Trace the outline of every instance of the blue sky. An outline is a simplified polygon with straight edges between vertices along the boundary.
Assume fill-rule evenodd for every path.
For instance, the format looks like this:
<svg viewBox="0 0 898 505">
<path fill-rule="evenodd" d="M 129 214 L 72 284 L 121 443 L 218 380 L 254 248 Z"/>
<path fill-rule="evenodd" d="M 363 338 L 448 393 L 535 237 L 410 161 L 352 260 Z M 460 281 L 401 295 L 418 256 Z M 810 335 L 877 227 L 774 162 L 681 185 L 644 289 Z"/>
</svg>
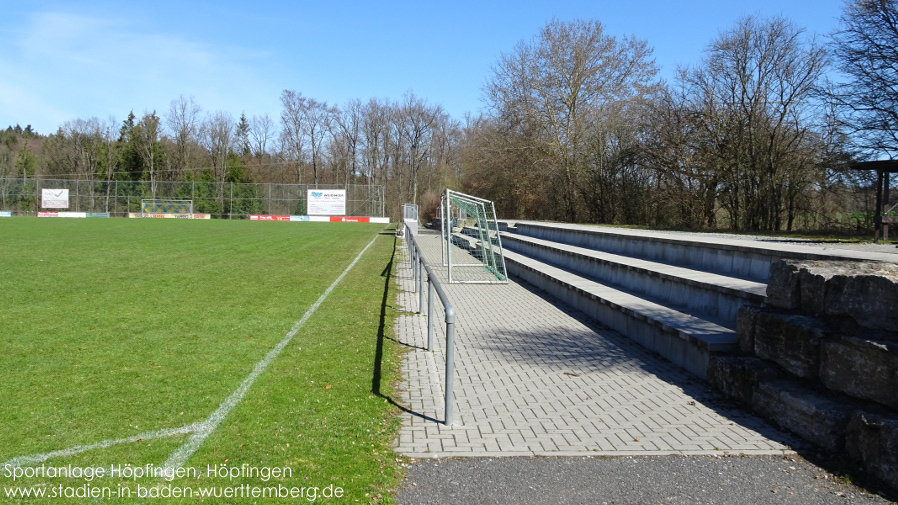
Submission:
<svg viewBox="0 0 898 505">
<path fill-rule="evenodd" d="M 395 1 L 181 1 L 158 0 L 143 2 L 86 0 L 75 2 L 57 2 L 0 0 L 0 127 L 31 124 L 39 133 L 52 133 L 66 120 L 91 117 L 124 119 L 132 109 L 138 115 L 155 109 L 162 116 L 178 96 L 193 97 L 205 112 L 227 111 L 235 117 L 268 114 L 277 121 L 280 113 L 279 95 L 286 88 L 338 106 L 350 99 L 384 98 L 398 100 L 409 90 L 433 104 L 440 104 L 457 120 L 482 108 L 481 89 L 502 52 L 510 52 L 518 41 L 531 39 L 549 20 L 597 19 L 603 23 L 607 34 L 642 38 L 652 46 L 663 77 L 670 78 L 678 65 L 698 64 L 707 45 L 723 30 L 730 29 L 740 17 L 751 14 L 786 17 L 813 34 L 825 35 L 837 28 L 843 0 L 706 0 L 480 1 L 458 0 L 440 3 Z"/>
</svg>

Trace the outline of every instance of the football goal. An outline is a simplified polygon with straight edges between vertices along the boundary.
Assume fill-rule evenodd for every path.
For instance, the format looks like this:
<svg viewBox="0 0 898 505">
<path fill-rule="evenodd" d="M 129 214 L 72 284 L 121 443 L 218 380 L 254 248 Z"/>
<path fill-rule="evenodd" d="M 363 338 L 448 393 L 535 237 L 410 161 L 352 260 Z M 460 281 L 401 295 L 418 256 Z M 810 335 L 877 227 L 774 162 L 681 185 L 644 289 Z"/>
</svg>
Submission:
<svg viewBox="0 0 898 505">
<path fill-rule="evenodd" d="M 193 215 L 193 200 L 180 200 L 158 199 L 141 199 L 141 213 L 146 214 L 166 214 Z"/>
<path fill-rule="evenodd" d="M 494 205 L 491 201 L 447 189 L 441 200 L 440 213 L 442 245 L 441 249 L 443 265 L 448 267 L 448 279 L 450 283 L 507 283 L 507 275 L 500 235 Z"/>
</svg>

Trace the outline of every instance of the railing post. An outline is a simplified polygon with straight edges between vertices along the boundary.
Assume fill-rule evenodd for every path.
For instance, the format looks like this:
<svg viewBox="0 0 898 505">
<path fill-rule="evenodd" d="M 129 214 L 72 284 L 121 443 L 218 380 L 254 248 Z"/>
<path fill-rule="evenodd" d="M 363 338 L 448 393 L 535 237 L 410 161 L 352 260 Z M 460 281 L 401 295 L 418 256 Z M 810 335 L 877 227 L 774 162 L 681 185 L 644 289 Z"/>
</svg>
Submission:
<svg viewBox="0 0 898 505">
<path fill-rule="evenodd" d="M 442 288 L 436 279 L 432 278 L 432 273 L 424 260 L 418 245 L 413 236 L 407 236 L 407 242 L 411 264 L 414 275 L 413 281 L 419 294 L 418 313 L 424 313 L 424 293 L 423 282 L 427 282 L 427 307 L 426 311 L 427 323 L 427 337 L 426 350 L 430 352 L 433 348 L 434 323 L 433 318 L 433 300 L 435 292 L 439 297 L 445 309 L 446 334 L 445 367 L 445 384 L 444 411 L 445 415 L 444 424 L 451 426 L 453 419 L 454 385 L 454 338 L 456 320 L 455 311 Z"/>
<path fill-rule="evenodd" d="M 445 380 L 446 384 L 445 389 L 444 412 L 445 412 L 445 425 L 451 425 L 453 418 L 453 400 L 454 396 L 453 391 L 454 365 L 454 341 L 455 319 L 454 309 L 450 305 L 446 312 L 446 357 Z"/>
<path fill-rule="evenodd" d="M 424 310 L 424 291 L 423 286 L 424 278 L 426 274 L 423 267 L 423 259 L 419 254 L 419 261 L 421 262 L 419 265 L 418 291 L 419 297 L 418 312 L 423 314 Z"/>
<path fill-rule="evenodd" d="M 433 296 L 434 292 L 433 281 L 428 277 L 428 292 L 427 315 L 427 342 L 426 349 L 430 352 L 433 348 L 433 334 L 434 330 L 433 317 Z"/>
<path fill-rule="evenodd" d="M 417 290 L 417 286 L 418 272 L 420 267 L 419 262 L 417 247 L 410 242 L 411 260 L 412 265 L 413 283 L 413 290 Z"/>
</svg>

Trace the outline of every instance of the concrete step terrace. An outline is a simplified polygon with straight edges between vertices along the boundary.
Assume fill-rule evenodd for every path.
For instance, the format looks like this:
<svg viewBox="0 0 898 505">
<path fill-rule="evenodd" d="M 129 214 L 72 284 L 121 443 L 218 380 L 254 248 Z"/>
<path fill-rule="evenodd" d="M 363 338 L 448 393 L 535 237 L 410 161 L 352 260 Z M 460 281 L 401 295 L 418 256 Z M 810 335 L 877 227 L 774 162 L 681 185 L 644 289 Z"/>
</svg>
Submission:
<svg viewBox="0 0 898 505">
<path fill-rule="evenodd" d="M 830 260 L 894 261 L 896 255 L 871 252 L 837 250 L 786 243 L 762 242 L 717 236 L 681 235 L 653 231 L 558 223 L 519 222 L 513 224 L 505 223 L 505 227 L 521 235 L 627 256 L 717 273 L 723 275 L 764 282 L 769 278 L 769 264 L 777 259 Z"/>
<path fill-rule="evenodd" d="M 764 300 L 766 287 L 765 283 L 652 261 L 589 249 L 511 233 L 503 233 L 502 238 L 503 248 L 579 274 L 585 277 L 693 315 L 709 319 L 731 329 L 735 329 L 737 309 L 746 304 L 761 304 Z"/>
<path fill-rule="evenodd" d="M 551 295 L 580 310 L 592 318 L 619 332 L 701 378 L 705 378 L 709 359 L 712 352 L 726 352 L 735 350 L 736 334 L 734 330 L 708 320 L 651 301 L 515 252 L 505 250 L 506 265 L 510 274 L 544 290 Z"/>
</svg>

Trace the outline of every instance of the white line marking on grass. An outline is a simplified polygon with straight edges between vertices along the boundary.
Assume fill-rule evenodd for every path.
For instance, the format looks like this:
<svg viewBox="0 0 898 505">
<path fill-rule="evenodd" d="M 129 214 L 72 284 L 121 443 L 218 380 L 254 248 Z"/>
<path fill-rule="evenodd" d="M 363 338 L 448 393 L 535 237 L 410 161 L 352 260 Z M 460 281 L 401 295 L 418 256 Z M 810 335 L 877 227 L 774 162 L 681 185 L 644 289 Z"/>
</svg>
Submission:
<svg viewBox="0 0 898 505">
<path fill-rule="evenodd" d="M 4 463 L 0 466 L 8 466 L 17 467 L 25 465 L 35 465 L 42 463 L 51 458 L 69 456 L 78 454 L 92 450 L 106 448 L 123 443 L 160 438 L 197 432 L 202 427 L 202 423 L 195 423 L 176 428 L 170 428 L 136 434 L 129 437 L 118 439 L 109 439 L 94 444 L 77 446 L 65 449 L 39 454 L 18 457 L 10 460 Z"/>
<path fill-rule="evenodd" d="M 38 454 L 16 457 L 0 465 L 15 467 L 42 463 L 51 458 L 70 456 L 96 449 L 107 448 L 118 444 L 193 433 L 192 437 L 170 456 L 165 467 L 181 467 L 228 414 L 239 402 L 256 379 L 280 353 L 336 286 L 357 263 L 366 250 L 377 240 L 376 236 L 359 254 L 353 261 L 316 301 L 293 327 L 277 346 L 267 353 L 243 382 L 205 421 L 175 428 L 170 428 L 136 434 L 129 437 L 117 439 L 109 439 L 89 445 L 81 445 L 65 449 Z"/>
<path fill-rule="evenodd" d="M 199 448 L 205 440 L 219 425 L 222 421 L 238 404 L 255 381 L 266 369 L 269 365 L 282 351 L 333 290 L 357 263 L 365 252 L 372 246 L 377 239 L 376 236 L 359 254 L 352 262 L 312 305 L 279 343 L 265 355 L 263 359 L 257 363 L 252 371 L 234 392 L 221 403 L 217 410 L 212 413 L 205 421 L 198 423 L 199 427 L 185 444 L 172 453 L 164 465 L 165 468 L 173 468 L 182 467 L 186 462 Z"/>
</svg>

